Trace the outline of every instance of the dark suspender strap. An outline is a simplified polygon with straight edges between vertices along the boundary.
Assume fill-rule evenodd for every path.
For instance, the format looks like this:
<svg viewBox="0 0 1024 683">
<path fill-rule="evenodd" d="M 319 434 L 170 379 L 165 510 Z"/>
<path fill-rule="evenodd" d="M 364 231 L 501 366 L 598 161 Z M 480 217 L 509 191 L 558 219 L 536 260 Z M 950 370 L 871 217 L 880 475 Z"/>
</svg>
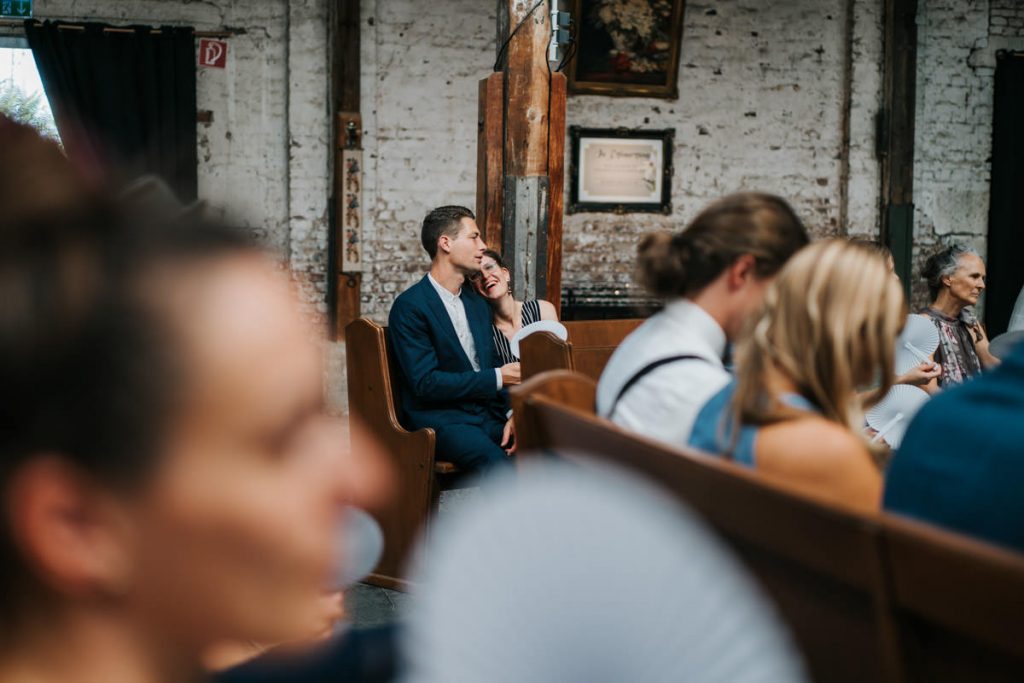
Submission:
<svg viewBox="0 0 1024 683">
<path fill-rule="evenodd" d="M 644 366 L 631 376 L 620 389 L 607 413 L 608 418 L 612 417 L 619 403 L 628 390 L 644 377 L 656 369 L 664 365 L 685 360 L 701 360 L 707 362 L 706 359 L 701 356 L 690 354 L 665 357 L 658 359 Z"/>
</svg>

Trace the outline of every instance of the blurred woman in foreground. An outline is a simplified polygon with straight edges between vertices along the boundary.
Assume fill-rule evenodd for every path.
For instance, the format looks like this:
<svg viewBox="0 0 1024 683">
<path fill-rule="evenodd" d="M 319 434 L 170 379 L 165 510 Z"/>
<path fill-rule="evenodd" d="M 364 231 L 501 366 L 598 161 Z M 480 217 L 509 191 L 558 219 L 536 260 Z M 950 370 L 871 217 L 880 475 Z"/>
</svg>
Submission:
<svg viewBox="0 0 1024 683">
<path fill-rule="evenodd" d="M 323 415 L 321 353 L 300 316 L 287 279 L 271 260 L 235 230 L 136 206 L 130 221 L 82 184 L 58 149 L 25 128 L 0 120 L 0 276 L 5 292 L 0 308 L 0 384 L 6 393 L 0 417 L 0 564 L 0 680 L 178 682 L 200 677 L 202 652 L 223 638 L 275 642 L 303 633 L 316 619 L 335 573 L 332 538 L 342 502 L 372 503 L 383 483 L 376 465 L 342 457 L 340 426 Z"/>
<path fill-rule="evenodd" d="M 807 494 L 862 510 L 878 509 L 883 479 L 862 429 L 864 422 L 863 404 L 857 393 L 878 382 L 865 401 L 868 405 L 882 398 L 892 384 L 895 340 L 905 322 L 906 310 L 903 294 L 896 279 L 890 276 L 883 256 L 869 249 L 843 240 L 820 241 L 801 251 L 785 266 L 765 298 L 765 307 L 751 334 L 738 346 L 736 379 L 705 404 L 697 419 L 689 445 L 711 453 L 719 453 Z"/>
</svg>

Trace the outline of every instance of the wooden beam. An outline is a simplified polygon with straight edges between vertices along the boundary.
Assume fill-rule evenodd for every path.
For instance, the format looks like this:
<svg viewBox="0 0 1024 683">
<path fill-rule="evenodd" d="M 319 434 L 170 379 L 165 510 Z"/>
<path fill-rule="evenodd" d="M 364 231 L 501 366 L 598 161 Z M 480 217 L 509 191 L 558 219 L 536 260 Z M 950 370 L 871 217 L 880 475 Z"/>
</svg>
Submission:
<svg viewBox="0 0 1024 683">
<path fill-rule="evenodd" d="M 537 3 L 532 0 L 507 0 L 507 13 L 512 32 L 519 28 L 506 47 L 505 80 L 505 175 L 518 176 L 538 176 L 547 174 L 548 158 L 547 154 L 549 87 L 550 72 L 546 57 L 546 49 L 550 36 L 550 18 L 543 3 L 530 14 Z"/>
<path fill-rule="evenodd" d="M 360 0 L 338 0 L 331 4 L 334 8 L 334 29 L 332 40 L 334 59 L 332 66 L 332 90 L 337 111 L 360 111 Z"/>
<path fill-rule="evenodd" d="M 548 155 L 549 198 L 546 255 L 546 284 L 544 295 L 554 306 L 559 317 L 561 317 L 562 244 L 563 236 L 564 190 L 565 173 L 564 169 L 566 130 L 567 79 L 563 73 L 553 73 L 551 79 L 549 106 Z"/>
<path fill-rule="evenodd" d="M 331 339 L 343 339 L 345 325 L 361 316 L 361 273 L 341 273 L 341 250 L 345 244 L 340 234 L 343 214 L 343 200 L 341 152 L 345 143 L 345 120 L 338 119 L 341 112 L 349 112 L 355 116 L 360 134 L 362 129 L 358 114 L 360 107 L 360 0 L 337 0 L 330 4 L 331 56 L 331 121 L 340 123 L 334 126 L 334 152 L 332 156 L 334 184 L 332 202 L 333 209 L 329 235 L 328 293 L 329 327 Z"/>
<path fill-rule="evenodd" d="M 504 88 L 504 74 L 497 71 L 479 82 L 478 150 L 477 169 L 477 221 L 490 248 L 500 251 L 502 243 L 504 112 L 503 108 Z"/>
<path fill-rule="evenodd" d="M 885 0 L 883 74 L 883 104 L 879 129 L 879 148 L 882 159 L 881 177 L 882 227 L 881 233 L 882 241 L 892 250 L 897 273 L 900 277 L 908 294 L 911 280 L 913 234 L 913 173 L 916 94 L 917 0 Z"/>
</svg>

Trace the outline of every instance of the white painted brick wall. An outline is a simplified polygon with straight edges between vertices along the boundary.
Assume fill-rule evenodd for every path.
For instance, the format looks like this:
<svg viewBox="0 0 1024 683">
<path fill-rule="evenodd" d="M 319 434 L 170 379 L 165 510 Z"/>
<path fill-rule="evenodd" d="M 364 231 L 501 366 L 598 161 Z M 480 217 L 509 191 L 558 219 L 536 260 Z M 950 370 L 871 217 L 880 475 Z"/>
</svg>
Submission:
<svg viewBox="0 0 1024 683">
<path fill-rule="evenodd" d="M 839 219 L 842 78 L 845 43 L 846 0 L 804 0 L 782 3 L 704 0 L 687 2 L 681 62 L 679 101 L 570 97 L 567 115 L 569 126 L 677 128 L 672 216 L 583 214 L 565 217 L 564 282 L 631 281 L 636 241 L 650 229 L 677 229 L 710 199 L 738 189 L 762 189 L 788 196 L 817 235 L 846 232 Z M 477 82 L 492 69 L 495 29 L 493 2 L 487 10 L 471 0 L 442 0 L 421 4 L 366 0 L 363 11 L 363 99 L 368 154 L 366 251 L 371 266 L 364 279 L 363 312 L 383 321 L 395 295 L 422 275 L 428 262 L 418 240 L 419 222 L 431 207 L 444 203 L 475 204 Z M 852 233 L 877 233 L 878 176 L 874 153 L 874 118 L 879 103 L 881 29 L 878 2 L 855 1 L 853 96 L 851 126 L 849 226 Z"/>
<path fill-rule="evenodd" d="M 989 205 L 995 54 L 997 49 L 1024 49 L 1024 12 L 1024 1 L 1008 0 L 922 0 L 918 10 L 918 53 L 914 185 L 915 217 L 914 235 L 916 272 L 927 256 L 949 242 L 969 243 L 985 255 Z M 926 285 L 915 276 L 913 303 L 923 305 L 927 300 Z"/>
<path fill-rule="evenodd" d="M 565 217 L 565 282 L 631 282 L 636 241 L 648 229 L 678 229 L 711 199 L 738 189 L 762 189 L 787 196 L 816 234 L 877 234 L 879 196 L 874 126 L 881 90 L 881 3 L 875 0 L 692 0 L 686 4 L 678 100 L 570 97 L 567 124 L 598 127 L 628 126 L 677 129 L 671 216 L 582 214 Z M 149 24 L 183 23 L 204 31 L 236 26 L 246 33 L 230 38 L 228 69 L 198 71 L 198 108 L 213 111 L 214 122 L 199 126 L 200 194 L 225 206 L 291 261 L 310 312 L 317 318 L 325 314 L 329 176 L 327 0 L 36 0 L 37 17 Z M 432 207 L 444 203 L 475 204 L 477 83 L 492 70 L 495 39 L 495 3 L 476 0 L 363 0 L 361 85 L 364 123 L 366 228 L 363 313 L 384 320 L 394 298 L 428 267 L 418 237 L 421 218 Z M 915 183 L 919 255 L 940 239 L 961 236 L 983 243 L 987 214 L 992 82 L 995 49 L 1024 48 L 1024 4 L 1016 0 L 921 0 Z M 854 3 L 847 225 L 840 225 L 843 78 L 849 1 Z M 343 404 L 341 346 L 332 347 L 332 403 Z"/>
</svg>

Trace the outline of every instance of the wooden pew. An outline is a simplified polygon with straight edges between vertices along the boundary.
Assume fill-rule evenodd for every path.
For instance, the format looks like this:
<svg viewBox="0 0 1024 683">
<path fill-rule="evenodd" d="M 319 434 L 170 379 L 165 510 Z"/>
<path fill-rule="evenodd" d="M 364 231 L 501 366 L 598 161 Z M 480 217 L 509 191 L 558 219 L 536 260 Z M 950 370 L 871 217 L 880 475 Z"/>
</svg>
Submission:
<svg viewBox="0 0 1024 683">
<path fill-rule="evenodd" d="M 814 681 L 901 681 L 883 575 L 879 526 L 866 517 L 804 498 L 762 481 L 754 472 L 708 456 L 668 447 L 625 431 L 592 414 L 593 399 L 585 409 L 592 381 L 554 373 L 536 377 L 512 391 L 518 410 L 520 448 L 535 448 L 584 463 L 602 461 L 625 467 L 655 482 L 683 501 L 721 534 L 774 600 L 805 656 Z M 562 405 L 553 397 L 571 396 L 577 407 Z"/>
<path fill-rule="evenodd" d="M 643 319 L 625 319 L 621 320 L 564 321 L 568 334 L 568 341 L 563 341 L 549 333 L 532 334 L 520 344 L 520 353 L 523 381 L 547 370 L 563 369 L 576 371 L 597 380 L 615 349 L 625 337 L 642 323 Z"/>
<path fill-rule="evenodd" d="M 588 378 L 565 371 L 546 373 L 513 390 L 513 403 L 517 406 L 520 446 L 560 454 L 581 462 L 606 461 L 626 467 L 655 481 L 694 509 L 729 542 L 776 603 L 804 653 L 815 681 L 871 680 L 904 681 L 1024 681 L 1024 556 L 921 523 L 886 514 L 863 515 L 810 499 L 762 480 L 755 472 L 699 453 L 675 449 L 627 432 L 593 415 L 594 383 Z"/>
<path fill-rule="evenodd" d="M 1024 680 L 1024 556 L 927 525 L 891 515 L 882 515 L 883 535 L 889 580 L 905 666 L 910 680 L 959 682 Z"/>
<path fill-rule="evenodd" d="M 378 439 L 390 456 L 397 486 L 391 504 L 387 509 L 371 511 L 381 525 L 385 541 L 383 555 L 373 574 L 366 579 L 368 583 L 403 590 L 408 587 L 404 577 L 407 560 L 420 533 L 436 509 L 443 478 L 456 475 L 459 471 L 452 463 L 435 460 L 435 435 L 433 429 L 423 429 L 411 432 L 403 428 L 398 419 L 398 387 L 387 346 L 386 328 L 367 319 L 356 319 L 345 328 L 348 393 L 350 414 L 363 421 L 373 436 Z"/>
</svg>

